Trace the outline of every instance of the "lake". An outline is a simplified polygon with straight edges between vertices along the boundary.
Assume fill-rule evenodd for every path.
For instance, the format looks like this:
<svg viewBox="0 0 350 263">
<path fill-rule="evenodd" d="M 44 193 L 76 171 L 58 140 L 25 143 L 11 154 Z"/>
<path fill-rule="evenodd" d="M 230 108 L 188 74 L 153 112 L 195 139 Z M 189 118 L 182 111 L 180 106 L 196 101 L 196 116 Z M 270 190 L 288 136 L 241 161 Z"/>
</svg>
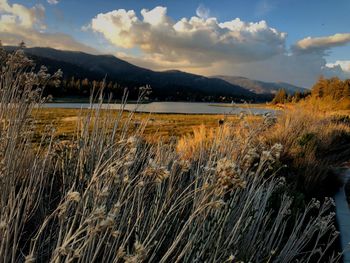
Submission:
<svg viewBox="0 0 350 263">
<path fill-rule="evenodd" d="M 276 111 L 272 109 L 256 108 L 253 107 L 249 108 L 242 108 L 233 106 L 231 107 L 226 107 L 230 104 L 210 103 L 182 102 L 154 102 L 146 104 L 125 104 L 125 110 L 139 112 L 165 113 L 184 114 L 238 114 L 243 112 L 256 115 L 261 115 L 267 113 L 275 113 Z M 90 103 L 46 103 L 43 108 L 58 108 L 81 109 L 86 109 L 90 107 Z M 121 109 L 121 104 L 103 104 L 101 108 Z M 97 104 L 92 105 L 97 108 L 98 104 Z"/>
</svg>

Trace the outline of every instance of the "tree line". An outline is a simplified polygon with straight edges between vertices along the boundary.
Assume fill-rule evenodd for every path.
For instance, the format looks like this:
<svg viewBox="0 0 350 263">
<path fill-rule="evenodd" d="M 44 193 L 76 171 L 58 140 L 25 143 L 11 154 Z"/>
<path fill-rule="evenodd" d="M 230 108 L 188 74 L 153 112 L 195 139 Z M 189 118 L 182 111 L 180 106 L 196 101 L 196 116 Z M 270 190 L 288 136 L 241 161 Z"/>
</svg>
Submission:
<svg viewBox="0 0 350 263">
<path fill-rule="evenodd" d="M 340 101 L 338 100 L 350 99 L 350 79 L 342 80 L 336 77 L 335 77 L 328 79 L 321 77 L 318 81 L 313 87 L 311 92 L 311 96 L 315 98 L 321 98 L 319 99 L 328 98 L 333 100 Z"/>
<path fill-rule="evenodd" d="M 64 97 L 68 96 L 81 97 L 89 97 L 93 91 L 97 92 L 103 88 L 105 94 L 111 94 L 115 98 L 122 98 L 125 88 L 125 87 L 116 82 L 103 80 L 91 80 L 87 78 L 82 79 L 71 76 L 73 77 L 66 78 L 61 81 L 60 85 L 56 86 L 52 85 L 48 85 L 45 90 L 46 95 L 51 95 L 55 97 Z M 129 93 L 134 97 L 134 93 L 139 93 L 138 89 L 128 89 Z"/>
<path fill-rule="evenodd" d="M 302 92 L 298 91 L 293 94 L 288 94 L 286 90 L 285 89 L 282 89 L 278 90 L 274 97 L 272 101 L 272 104 L 280 104 L 291 103 L 296 103 L 310 95 L 310 92 Z"/>
<path fill-rule="evenodd" d="M 302 93 L 297 91 L 295 94 L 288 94 L 285 89 L 279 90 L 275 95 L 272 101 L 273 104 L 283 104 L 292 102 L 296 103 L 303 99 L 307 98 L 325 100 L 337 102 L 350 100 L 350 79 L 342 80 L 337 77 L 332 77 L 334 78 L 327 79 L 321 76 L 313 86 L 310 91 Z"/>
</svg>

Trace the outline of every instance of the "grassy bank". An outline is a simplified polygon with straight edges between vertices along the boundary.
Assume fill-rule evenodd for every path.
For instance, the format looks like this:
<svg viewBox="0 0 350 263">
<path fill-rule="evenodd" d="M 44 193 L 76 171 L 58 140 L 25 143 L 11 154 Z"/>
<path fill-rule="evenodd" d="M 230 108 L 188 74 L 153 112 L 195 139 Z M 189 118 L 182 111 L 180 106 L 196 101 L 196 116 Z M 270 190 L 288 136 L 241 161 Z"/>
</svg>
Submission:
<svg viewBox="0 0 350 263">
<path fill-rule="evenodd" d="M 209 106 L 213 106 L 218 107 L 237 108 L 245 108 L 249 109 L 253 108 L 260 109 L 265 109 L 280 110 L 284 108 L 279 105 L 268 103 L 255 103 L 251 104 L 247 103 L 234 103 L 232 104 L 213 104 Z"/>
</svg>

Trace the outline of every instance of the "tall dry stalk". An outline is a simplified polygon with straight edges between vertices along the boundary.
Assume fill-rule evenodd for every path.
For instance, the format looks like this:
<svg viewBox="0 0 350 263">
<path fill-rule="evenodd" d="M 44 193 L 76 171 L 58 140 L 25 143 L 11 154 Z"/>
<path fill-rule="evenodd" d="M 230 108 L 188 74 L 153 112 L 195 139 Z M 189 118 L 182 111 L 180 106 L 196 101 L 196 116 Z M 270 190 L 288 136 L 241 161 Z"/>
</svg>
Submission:
<svg viewBox="0 0 350 263">
<path fill-rule="evenodd" d="M 287 110 L 280 115 L 277 121 L 276 125 L 264 132 L 263 139 L 266 143 L 271 145 L 277 142 L 283 143 L 284 148 L 281 154 L 283 160 L 288 161 L 289 170 L 294 169 L 295 176 L 298 177 L 299 185 L 305 192 L 314 193 L 320 192 L 320 188 L 330 188 L 329 183 L 337 184 L 335 177 L 331 183 L 329 178 L 332 165 L 339 165 L 348 159 L 350 142 L 350 126 L 345 123 L 338 122 L 336 116 L 333 116 L 332 112 L 321 112 L 313 108 L 301 106 L 295 106 L 294 108 Z"/>
<path fill-rule="evenodd" d="M 33 109 L 41 101 L 41 89 L 50 81 L 54 81 L 60 76 L 59 72 L 53 76 L 48 75 L 44 66 L 38 72 L 34 72 L 34 66 L 31 60 L 27 59 L 21 49 L 9 55 L 0 48 L 0 149 L 1 166 L 0 185 L 0 257 L 3 262 L 16 262 L 20 257 L 20 251 L 25 248 L 34 229 L 27 228 L 31 223 L 41 217 L 42 202 L 44 198 L 50 167 L 50 149 L 52 145 L 50 133 L 44 135 L 40 144 L 35 151 L 31 142 L 33 138 L 33 128 L 30 119 L 30 114 Z M 43 144 L 48 145 L 43 148 Z"/>
<path fill-rule="evenodd" d="M 42 144 L 35 149 L 31 139 L 33 130 L 29 114 L 40 98 L 36 82 L 20 81 L 30 74 L 34 79 L 40 74 L 35 74 L 27 67 L 14 68 L 12 56 L 25 60 L 21 51 L 5 57 L 9 64 L 1 74 L 1 113 L 2 118 L 0 139 L 2 148 L 0 186 L 0 262 L 170 262 L 260 262 L 336 262 L 339 258 L 328 249 L 338 235 L 332 224 L 334 215 L 328 212 L 333 202 L 328 199 L 321 205 L 316 200 L 297 211 L 291 212 L 293 200 L 283 192 L 286 186 L 284 180 L 273 177 L 283 147 L 279 143 L 267 148 L 254 138 L 266 127 L 253 128 L 246 124 L 233 136 L 226 126 L 211 134 L 211 143 L 206 143 L 196 154 L 196 158 L 189 158 L 176 151 L 176 145 L 148 144 L 142 138 L 142 125 L 130 136 L 128 129 L 133 113 L 126 122 L 109 110 L 102 110 L 102 99 L 99 106 L 87 112 L 82 123 L 78 124 L 75 138 L 69 143 L 59 143 L 48 133 L 43 136 Z"/>
</svg>

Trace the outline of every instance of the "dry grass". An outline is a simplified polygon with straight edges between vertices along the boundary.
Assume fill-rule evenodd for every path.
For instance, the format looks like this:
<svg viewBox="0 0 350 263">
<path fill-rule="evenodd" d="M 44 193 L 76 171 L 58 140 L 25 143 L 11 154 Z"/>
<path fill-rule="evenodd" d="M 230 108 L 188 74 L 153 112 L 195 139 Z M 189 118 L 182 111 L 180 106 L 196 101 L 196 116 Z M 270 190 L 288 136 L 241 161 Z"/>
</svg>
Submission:
<svg viewBox="0 0 350 263">
<path fill-rule="evenodd" d="M 335 178 L 329 181 L 330 172 L 333 166 L 340 165 L 343 161 L 348 161 L 350 142 L 350 124 L 342 121 L 347 115 L 340 115 L 344 112 L 334 111 L 320 111 L 312 107 L 304 107 L 304 105 L 295 105 L 294 107 L 287 110 L 279 117 L 277 123 L 269 130 L 263 134 L 263 138 L 267 143 L 271 145 L 277 142 L 283 143 L 284 149 L 282 153 L 282 158 L 289 166 L 288 170 L 294 169 L 296 174 L 299 187 L 305 192 L 312 194 L 319 192 L 322 196 L 324 188 L 332 189 L 331 185 L 337 185 Z"/>
<path fill-rule="evenodd" d="M 239 108 L 245 108 L 249 110 L 249 109 L 254 108 L 261 109 L 265 109 L 280 110 L 282 107 L 280 105 L 268 103 L 256 103 L 252 104 L 248 103 L 244 103 L 226 104 L 219 103 L 221 104 L 214 104 L 212 105 L 216 107 L 220 107 Z"/>
<path fill-rule="evenodd" d="M 329 212 L 333 205 L 331 198 L 321 202 L 314 200 L 297 210 L 293 209 L 293 200 L 287 193 L 285 180 L 275 176 L 279 168 L 279 161 L 283 145 L 276 143 L 270 147 L 258 139 L 273 124 L 265 120 L 250 126 L 245 118 L 239 126 L 228 122 L 216 130 L 194 132 L 192 136 L 210 139 L 196 150 L 197 144 L 202 145 L 199 139 L 188 148 L 195 151 L 194 158 L 181 153 L 186 148 L 184 143 L 176 150 L 176 143 L 148 143 L 141 137 L 148 123 L 143 122 L 132 129 L 134 115 L 96 109 L 81 113 L 71 140 L 63 142 L 55 137 L 55 130 L 39 127 L 42 134 L 39 146 L 34 148 L 33 139 L 36 123 L 31 117 L 40 101 L 37 88 L 37 75 L 22 63 L 23 55 L 19 50 L 13 58 L 5 56 L 2 61 L 10 61 L 1 67 L 0 96 L 1 101 L 0 114 L 2 121 L 0 127 L 1 166 L 0 175 L 0 262 L 204 262 L 338 262 L 339 256 L 331 247 L 338 234 L 333 226 L 334 214 Z M 27 86 L 19 85 L 18 79 L 26 79 Z M 75 116 L 66 116 L 59 120 L 68 123 L 67 119 Z"/>
<path fill-rule="evenodd" d="M 240 120 L 238 116 L 232 115 L 202 115 L 196 114 L 192 115 L 178 114 L 158 114 L 136 113 L 133 116 L 131 124 L 129 128 L 130 132 L 135 130 L 141 123 L 146 123 L 144 128 L 143 135 L 148 141 L 155 142 L 161 139 L 166 142 L 168 142 L 174 137 L 178 138 L 192 132 L 193 129 L 202 125 L 208 128 L 215 128 L 219 127 L 219 121 L 224 120 L 231 123 L 239 123 Z M 82 116 L 88 113 L 90 110 L 64 109 L 55 109 L 41 108 L 34 111 L 32 116 L 36 126 L 37 136 L 39 139 L 41 133 L 45 130 L 48 125 L 52 125 L 55 129 L 55 135 L 63 139 L 71 139 L 76 131 L 76 125 L 77 121 L 82 121 Z M 120 112 L 116 110 L 105 111 L 107 110 L 101 110 L 102 114 L 106 113 L 111 114 L 111 111 L 114 119 Z M 129 113 L 123 111 L 121 121 L 127 121 Z M 255 116 L 249 116 L 250 121 L 258 120 L 261 117 Z"/>
</svg>

